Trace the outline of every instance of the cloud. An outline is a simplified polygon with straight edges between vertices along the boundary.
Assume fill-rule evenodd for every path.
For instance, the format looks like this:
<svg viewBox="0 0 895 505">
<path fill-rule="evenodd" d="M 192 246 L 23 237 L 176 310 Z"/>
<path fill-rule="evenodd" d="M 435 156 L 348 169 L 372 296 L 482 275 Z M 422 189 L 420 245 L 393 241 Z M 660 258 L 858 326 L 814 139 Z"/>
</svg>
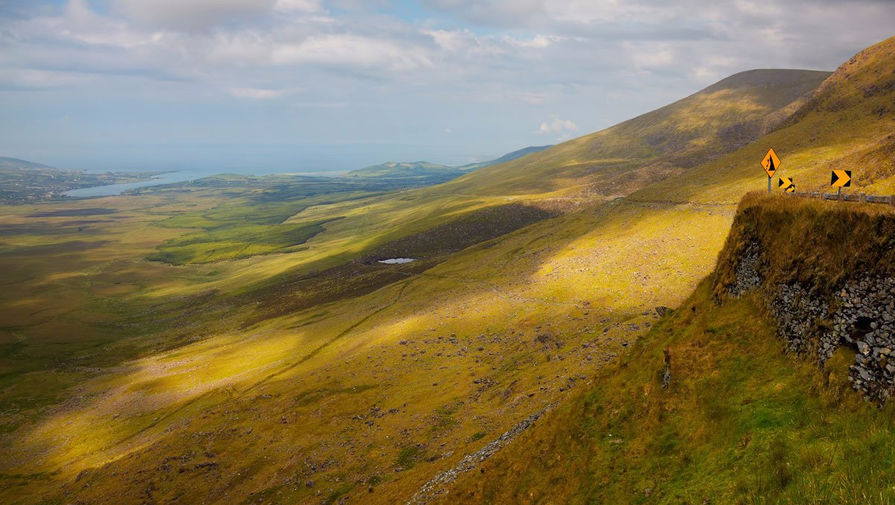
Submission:
<svg viewBox="0 0 895 505">
<path fill-rule="evenodd" d="M 272 52 L 272 63 L 281 65 L 289 64 L 312 63 L 330 65 L 348 65 L 368 68 L 379 66 L 397 70 L 409 70 L 434 66 L 426 50 L 411 44 L 400 44 L 396 41 L 349 34 L 312 36 L 298 43 L 278 45 Z"/>
<path fill-rule="evenodd" d="M 435 9 L 447 12 L 452 12 L 465 19 L 483 25 L 516 26 L 528 25 L 534 19 L 544 15 L 548 1 L 542 0 L 424 0 L 424 3 Z"/>
<path fill-rule="evenodd" d="M 8 120 L 0 122 L 0 144 L 32 136 L 36 145 L 54 141 L 35 126 L 33 130 L 7 126 L 89 104 L 118 103 L 102 124 L 90 124 L 94 114 L 72 114 L 76 134 L 105 129 L 117 136 L 148 117 L 170 115 L 157 137 L 171 136 L 176 122 L 197 124 L 211 107 L 222 117 L 237 114 L 241 121 L 221 121 L 214 132 L 228 132 L 235 143 L 259 133 L 307 142 L 373 142 L 476 143 L 482 152 L 539 142 L 539 135 L 568 136 L 605 127 L 680 98 L 728 75 L 751 68 L 799 68 L 832 69 L 860 49 L 894 34 L 895 13 L 890 0 L 721 0 L 709 3 L 699 0 L 428 0 L 412 4 L 383 0 L 43 0 L 0 2 L 0 105 Z M 431 125 L 450 123 L 453 135 Z M 261 126 L 249 129 L 251 112 Z M 205 129 L 182 127 L 187 133 Z"/>
<path fill-rule="evenodd" d="M 148 27 L 181 30 L 206 29 L 214 26 L 243 24 L 268 15 L 276 8 L 287 9 L 293 6 L 307 5 L 311 3 L 292 0 L 283 1 L 271 0 L 111 0 L 112 10 L 132 21 Z"/>
<path fill-rule="evenodd" d="M 565 37 L 554 35 L 547 35 L 539 34 L 529 39 L 519 39 L 511 37 L 505 37 L 504 40 L 511 44 L 521 48 L 532 49 L 543 49 L 567 39 Z"/>
<path fill-rule="evenodd" d="M 71 72 L 29 69 L 8 69 L 0 68 L 0 89 L 13 90 L 48 90 L 56 88 L 63 88 L 78 85 L 87 85 L 95 81 L 94 76 Z"/>
<path fill-rule="evenodd" d="M 285 12 L 301 12 L 312 13 L 321 12 L 323 8 L 320 0 L 277 0 L 274 7 L 275 10 Z"/>
<path fill-rule="evenodd" d="M 245 98 L 259 100 L 266 100 L 280 97 L 286 94 L 286 90 L 280 90 L 257 88 L 231 88 L 228 90 L 232 96 L 240 98 Z"/>
<path fill-rule="evenodd" d="M 643 41 L 621 43 L 621 47 L 627 55 L 630 62 L 638 69 L 659 69 L 669 67 L 678 63 L 674 51 L 672 44 L 665 42 Z"/>
<path fill-rule="evenodd" d="M 538 134 L 565 133 L 571 133 L 578 130 L 578 126 L 571 120 L 554 117 L 551 121 L 546 121 L 541 123 L 538 129 Z"/>
</svg>

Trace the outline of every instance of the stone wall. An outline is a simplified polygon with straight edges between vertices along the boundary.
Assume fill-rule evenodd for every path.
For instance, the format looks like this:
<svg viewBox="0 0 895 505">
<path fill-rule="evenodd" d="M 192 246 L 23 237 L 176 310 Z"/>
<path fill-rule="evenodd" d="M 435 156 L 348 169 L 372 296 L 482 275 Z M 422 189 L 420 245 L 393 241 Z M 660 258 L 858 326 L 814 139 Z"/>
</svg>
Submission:
<svg viewBox="0 0 895 505">
<path fill-rule="evenodd" d="M 831 294 L 796 283 L 762 287 L 762 277 L 759 267 L 762 262 L 760 245 L 753 241 L 740 251 L 733 284 L 728 289 L 728 295 L 739 297 L 759 287 L 768 294 L 765 299 L 772 300 L 768 308 L 778 322 L 777 335 L 786 343 L 788 351 L 814 358 L 821 366 L 842 346 L 855 351 L 855 360 L 849 371 L 849 379 L 855 389 L 863 392 L 868 399 L 884 403 L 895 391 L 895 278 L 883 275 L 863 274 L 847 280 Z"/>
</svg>

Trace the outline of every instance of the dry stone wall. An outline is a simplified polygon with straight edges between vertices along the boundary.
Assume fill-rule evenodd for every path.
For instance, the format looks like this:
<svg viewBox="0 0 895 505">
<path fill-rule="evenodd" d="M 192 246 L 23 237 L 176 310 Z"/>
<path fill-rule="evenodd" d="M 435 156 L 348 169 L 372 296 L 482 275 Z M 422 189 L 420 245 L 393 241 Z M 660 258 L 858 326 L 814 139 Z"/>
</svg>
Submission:
<svg viewBox="0 0 895 505">
<path fill-rule="evenodd" d="M 847 280 L 831 294 L 820 292 L 816 289 L 796 283 L 762 287 L 762 276 L 759 268 L 762 262 L 760 243 L 752 242 L 740 251 L 733 284 L 728 288 L 728 294 L 737 298 L 758 287 L 770 292 L 766 299 L 772 300 L 769 309 L 778 321 L 777 335 L 785 342 L 790 352 L 811 356 L 822 366 L 837 349 L 844 346 L 854 351 L 856 358 L 849 371 L 849 379 L 855 389 L 863 392 L 868 399 L 884 403 L 895 391 L 895 277 L 866 273 Z"/>
</svg>

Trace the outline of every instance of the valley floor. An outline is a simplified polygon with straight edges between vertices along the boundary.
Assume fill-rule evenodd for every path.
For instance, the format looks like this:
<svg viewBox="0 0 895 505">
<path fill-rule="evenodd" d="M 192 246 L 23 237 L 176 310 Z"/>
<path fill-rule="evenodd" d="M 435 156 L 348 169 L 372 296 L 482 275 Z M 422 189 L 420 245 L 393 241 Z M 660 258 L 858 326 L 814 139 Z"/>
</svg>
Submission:
<svg viewBox="0 0 895 505">
<path fill-rule="evenodd" d="M 216 279 L 238 274 L 219 263 L 172 267 L 140 258 L 172 233 L 156 226 L 166 212 L 206 202 L 192 194 L 159 201 L 153 197 L 110 198 L 55 206 L 115 209 L 90 225 L 86 256 L 71 248 L 82 217 L 52 217 L 54 229 L 70 230 L 72 238 L 41 234 L 45 221 L 23 206 L 5 220 L 9 229 L 26 230 L 35 245 L 14 257 L 32 292 L 12 294 L 4 321 L 20 320 L 8 337 L 7 366 L 24 367 L 4 390 L 6 434 L 2 443 L 13 457 L 2 464 L 5 502 L 34 503 L 71 495 L 92 503 L 163 501 L 202 496 L 209 502 L 231 503 L 261 496 L 283 503 L 364 495 L 364 502 L 390 503 L 408 499 L 429 479 L 495 440 L 523 420 L 591 382 L 594 374 L 620 355 L 657 320 L 655 307 L 679 303 L 703 273 L 710 269 L 734 207 L 616 202 L 546 220 L 497 241 L 485 242 L 360 297 L 334 301 L 273 317 L 279 311 L 221 293 L 222 287 L 188 290 L 187 295 L 174 295 L 181 285 L 216 284 Z M 93 336 L 106 328 L 107 340 L 64 343 L 65 353 L 40 358 L 35 337 L 49 344 L 57 331 Z M 67 249 L 46 249 L 57 261 L 26 257 L 41 240 L 66 244 Z M 54 314 L 23 308 L 43 306 L 64 290 L 87 290 L 88 296 L 61 297 Z M 276 255 L 253 257 L 234 267 L 249 273 L 280 259 Z M 35 404 L 34 390 L 54 390 L 56 395 Z M 263 298 L 263 304 L 276 305 L 277 298 Z"/>
</svg>

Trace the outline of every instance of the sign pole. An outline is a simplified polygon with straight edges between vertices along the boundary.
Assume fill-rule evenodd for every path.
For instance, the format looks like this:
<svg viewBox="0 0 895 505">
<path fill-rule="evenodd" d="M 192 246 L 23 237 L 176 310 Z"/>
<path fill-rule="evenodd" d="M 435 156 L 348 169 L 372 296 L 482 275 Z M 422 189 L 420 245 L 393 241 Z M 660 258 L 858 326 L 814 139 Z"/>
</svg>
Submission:
<svg viewBox="0 0 895 505">
<path fill-rule="evenodd" d="M 771 191 L 771 185 L 772 177 L 770 176 L 768 176 L 768 192 L 770 195 Z"/>
</svg>

